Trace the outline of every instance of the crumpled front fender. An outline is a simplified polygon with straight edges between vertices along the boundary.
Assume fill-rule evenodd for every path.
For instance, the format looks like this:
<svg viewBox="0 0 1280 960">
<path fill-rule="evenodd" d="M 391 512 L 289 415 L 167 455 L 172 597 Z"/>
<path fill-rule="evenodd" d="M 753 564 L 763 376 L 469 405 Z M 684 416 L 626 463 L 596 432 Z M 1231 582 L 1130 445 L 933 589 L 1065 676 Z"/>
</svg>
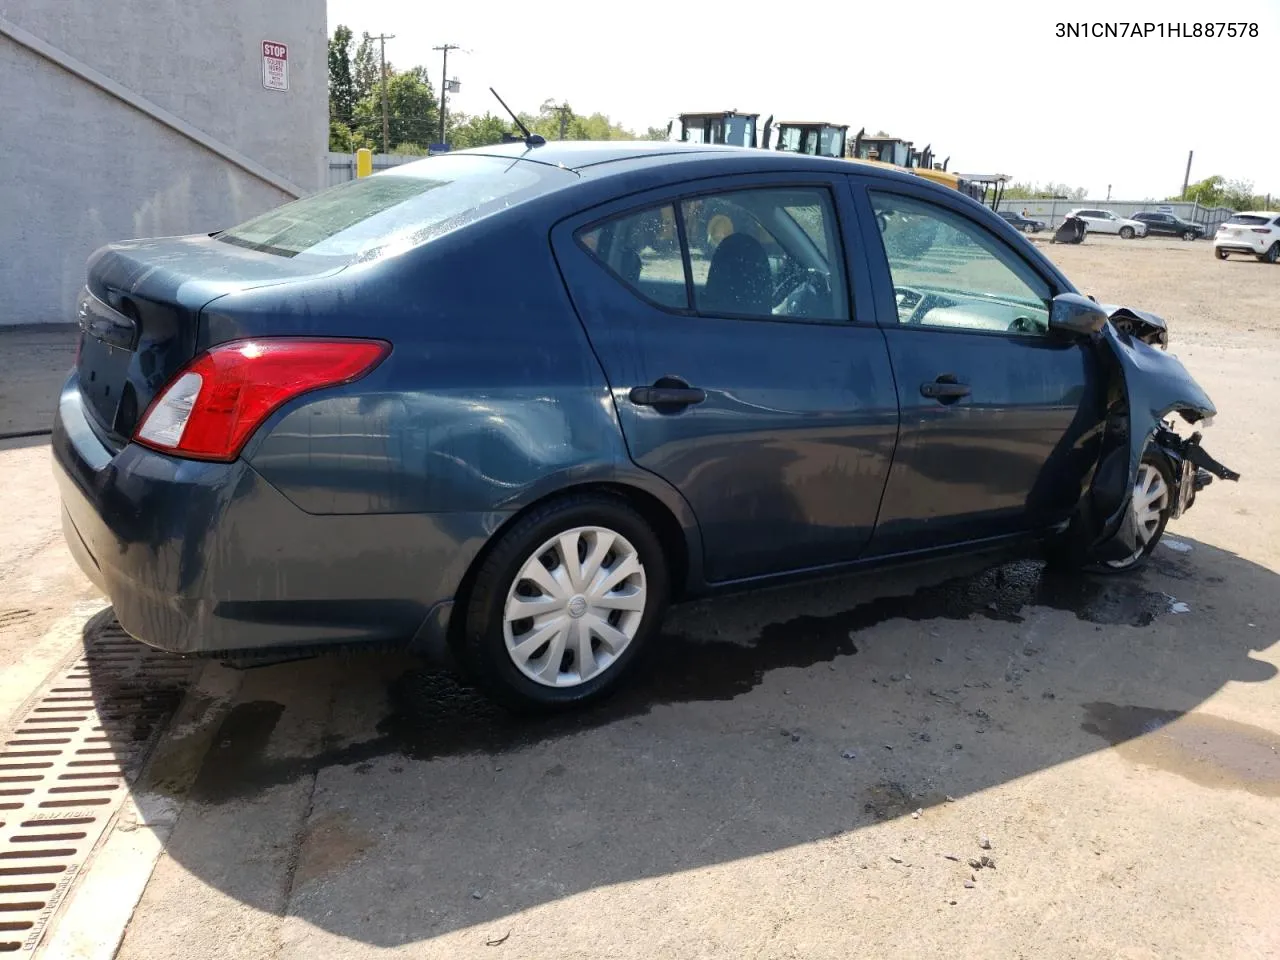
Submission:
<svg viewBox="0 0 1280 960">
<path fill-rule="evenodd" d="M 1111 402 L 1113 441 L 1104 451 L 1089 491 L 1094 529 L 1089 554 L 1096 560 L 1121 559 L 1132 555 L 1140 545 L 1130 503 L 1144 451 L 1159 433 L 1157 447 L 1165 451 L 1172 469 L 1179 469 L 1184 458 L 1180 440 L 1162 424 L 1174 412 L 1193 424 L 1215 416 L 1216 406 L 1177 358 L 1160 348 L 1168 341 L 1164 322 L 1152 315 L 1120 308 L 1113 314 L 1115 320 L 1104 325 L 1095 338 L 1095 345 L 1108 354 L 1113 375 Z"/>
</svg>

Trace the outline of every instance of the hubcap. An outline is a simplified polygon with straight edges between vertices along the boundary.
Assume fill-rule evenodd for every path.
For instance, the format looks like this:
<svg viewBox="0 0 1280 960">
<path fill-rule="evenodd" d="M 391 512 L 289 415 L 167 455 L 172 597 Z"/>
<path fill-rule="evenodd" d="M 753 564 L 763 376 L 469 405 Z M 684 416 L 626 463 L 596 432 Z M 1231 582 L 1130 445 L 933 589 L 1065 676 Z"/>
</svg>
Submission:
<svg viewBox="0 0 1280 960">
<path fill-rule="evenodd" d="M 1161 519 L 1170 502 L 1169 488 L 1159 470 L 1151 464 L 1143 463 L 1139 468 L 1130 508 L 1133 513 L 1137 528 L 1138 546 L 1133 555 L 1121 560 L 1108 561 L 1109 567 L 1122 568 L 1131 565 L 1141 557 L 1158 531 Z"/>
<path fill-rule="evenodd" d="M 509 592 L 504 609 L 503 628 L 507 651 L 516 667 L 528 678 L 546 686 L 571 687 L 593 679 L 611 667 L 633 640 L 643 618 L 647 598 L 645 572 L 636 548 L 620 534 L 602 527 L 578 527 L 546 541 L 522 566 Z"/>
</svg>

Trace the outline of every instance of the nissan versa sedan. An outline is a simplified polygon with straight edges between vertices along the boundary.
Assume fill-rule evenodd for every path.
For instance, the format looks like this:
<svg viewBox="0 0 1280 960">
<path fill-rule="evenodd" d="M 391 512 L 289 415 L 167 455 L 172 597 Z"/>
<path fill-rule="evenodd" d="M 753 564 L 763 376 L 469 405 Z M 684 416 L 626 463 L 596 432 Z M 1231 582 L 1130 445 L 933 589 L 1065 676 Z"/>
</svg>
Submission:
<svg viewBox="0 0 1280 960">
<path fill-rule="evenodd" d="M 1165 322 L 1133 308 L 1095 304 L 997 215 L 957 192 L 874 165 L 781 152 L 663 143 L 547 143 L 529 140 L 433 157 L 324 191 L 212 235 L 112 243 L 92 256 L 80 305 L 80 354 L 59 399 L 53 441 L 67 542 L 131 636 L 173 652 L 235 660 L 299 656 L 330 648 L 449 642 L 467 671 L 497 699 L 514 707 L 554 707 L 590 700 L 616 686 L 657 635 L 668 601 L 938 554 L 1038 542 L 1056 562 L 1113 573 L 1137 568 L 1211 477 L 1236 478 L 1199 446 L 1214 405 L 1167 350 Z"/>
</svg>

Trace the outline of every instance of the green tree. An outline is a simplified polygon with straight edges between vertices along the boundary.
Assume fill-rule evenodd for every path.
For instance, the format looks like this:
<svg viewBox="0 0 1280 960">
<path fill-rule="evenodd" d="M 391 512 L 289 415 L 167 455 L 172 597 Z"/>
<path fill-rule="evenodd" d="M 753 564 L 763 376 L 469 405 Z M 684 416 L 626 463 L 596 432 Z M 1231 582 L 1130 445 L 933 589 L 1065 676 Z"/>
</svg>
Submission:
<svg viewBox="0 0 1280 960">
<path fill-rule="evenodd" d="M 380 78 L 380 53 L 368 31 L 363 33 L 355 53 L 352 67 L 354 88 L 353 108 L 364 100 L 378 87 Z"/>
<path fill-rule="evenodd" d="M 402 144 L 427 144 L 435 142 L 439 134 L 439 121 L 438 104 L 425 67 L 417 66 L 407 71 L 396 73 L 389 77 L 387 95 L 390 139 L 393 147 Z M 380 90 L 375 93 L 378 102 L 379 118 L 381 106 Z"/>
<path fill-rule="evenodd" d="M 669 131 L 669 127 L 648 127 L 646 132 L 641 139 L 657 141 L 663 141 L 668 139 Z"/>
<path fill-rule="evenodd" d="M 453 149 L 464 149 L 501 143 L 505 135 L 512 134 L 512 126 L 509 120 L 487 112 L 482 116 L 467 116 L 463 114 L 451 114 L 448 119 L 448 142 Z"/>
<path fill-rule="evenodd" d="M 351 63 L 351 47 L 353 40 L 352 30 L 344 25 L 338 25 L 328 45 L 328 61 L 330 116 L 339 120 L 344 124 L 349 123 L 356 101 L 356 92 Z"/>
</svg>

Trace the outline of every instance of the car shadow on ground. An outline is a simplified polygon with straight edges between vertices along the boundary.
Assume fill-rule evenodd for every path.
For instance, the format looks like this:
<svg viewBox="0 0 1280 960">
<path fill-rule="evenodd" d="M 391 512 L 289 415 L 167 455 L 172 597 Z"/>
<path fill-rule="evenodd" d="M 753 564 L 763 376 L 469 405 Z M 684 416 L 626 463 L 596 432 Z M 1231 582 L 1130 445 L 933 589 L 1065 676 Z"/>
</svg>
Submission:
<svg viewBox="0 0 1280 960">
<path fill-rule="evenodd" d="M 1059 576 L 1028 560 L 950 565 L 757 593 L 678 608 L 639 676 L 607 704 L 568 715 L 536 720 L 504 715 L 442 669 L 400 656 L 330 658 L 250 670 L 192 780 L 186 806 L 166 854 L 189 875 L 256 910 L 299 918 L 320 929 L 378 947 L 415 943 L 607 885 L 660 877 L 858 832 L 862 827 L 960 798 L 1115 745 L 1127 750 L 1163 730 L 1161 748 L 1131 758 L 1207 784 L 1280 796 L 1277 734 L 1193 712 L 1230 682 L 1265 683 L 1278 671 L 1255 654 L 1274 644 L 1280 599 L 1276 573 L 1222 549 L 1186 539 L 1161 546 L 1147 572 L 1125 577 Z M 163 792 L 171 781 L 153 771 L 134 790 Z"/>
</svg>

